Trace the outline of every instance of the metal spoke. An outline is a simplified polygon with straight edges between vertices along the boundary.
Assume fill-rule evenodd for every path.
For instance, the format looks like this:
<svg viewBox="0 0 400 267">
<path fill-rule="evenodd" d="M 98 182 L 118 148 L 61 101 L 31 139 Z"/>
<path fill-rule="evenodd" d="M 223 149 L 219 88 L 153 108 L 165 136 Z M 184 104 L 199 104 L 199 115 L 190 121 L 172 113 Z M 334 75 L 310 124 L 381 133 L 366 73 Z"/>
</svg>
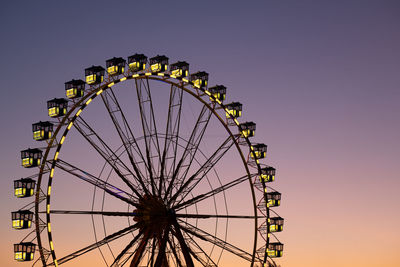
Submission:
<svg viewBox="0 0 400 267">
<path fill-rule="evenodd" d="M 139 215 L 133 212 L 126 212 L 106 211 L 80 211 L 60 210 L 52 210 L 51 209 L 50 214 L 63 214 L 86 215 L 94 215 L 113 216 L 121 216 L 128 217 L 139 216 Z M 42 212 L 40 213 L 44 213 L 46 212 Z"/>
<path fill-rule="evenodd" d="M 244 215 L 221 215 L 213 214 L 215 215 L 209 214 L 211 215 L 205 214 L 176 214 L 176 217 L 179 218 L 191 218 L 202 219 L 217 218 L 221 218 L 240 219 L 252 219 L 265 218 L 265 216 Z"/>
<path fill-rule="evenodd" d="M 225 154 L 232 146 L 235 142 L 235 139 L 229 136 L 223 143 L 195 173 L 185 182 L 169 200 L 169 204 L 173 203 L 181 194 L 183 195 L 177 204 L 185 199 L 185 198 L 207 174 L 217 163 Z"/>
<path fill-rule="evenodd" d="M 176 262 L 178 266 L 179 267 L 183 267 L 183 266 L 180 259 L 178 254 L 176 250 L 176 247 L 173 241 L 173 239 L 168 239 L 167 241 L 170 247 L 175 258 Z"/>
<path fill-rule="evenodd" d="M 168 225 L 164 231 L 164 234 L 162 238 L 159 242 L 160 242 L 159 247 L 158 254 L 155 262 L 154 267 L 161 267 L 165 261 L 166 259 L 166 254 L 165 256 L 167 242 L 170 229 L 170 225 Z"/>
<path fill-rule="evenodd" d="M 150 234 L 147 229 L 146 231 L 143 238 L 142 239 L 136 250 L 130 265 L 130 267 L 137 267 L 140 262 L 146 247 L 148 241 L 150 236 Z"/>
<path fill-rule="evenodd" d="M 203 106 L 192 132 L 182 156 L 177 165 L 174 171 L 170 182 L 165 195 L 165 200 L 172 192 L 173 186 L 183 183 L 186 176 L 194 159 L 199 146 L 201 142 L 211 117 L 212 111 L 205 106 Z"/>
<path fill-rule="evenodd" d="M 148 79 L 143 80 L 135 80 L 137 94 L 141 119 L 146 149 L 147 162 L 151 188 L 154 195 L 156 191 L 155 179 L 158 173 L 153 163 L 153 158 L 158 156 L 158 162 L 161 162 L 161 156 L 157 130 L 156 125 L 151 95 Z M 156 150 L 156 155 L 152 155 L 154 150 Z"/>
<path fill-rule="evenodd" d="M 193 256 L 204 266 L 209 267 L 213 266 L 217 267 L 217 265 L 211 258 L 201 247 L 190 235 L 186 234 L 186 235 L 188 238 L 188 243 L 190 243 L 194 246 L 200 251 L 195 253 L 193 250 Z M 199 255 L 199 254 L 203 254 L 206 258 L 206 260 L 202 259 Z"/>
<path fill-rule="evenodd" d="M 108 88 L 101 96 L 103 101 L 114 125 L 123 144 L 136 175 L 135 178 L 141 185 L 145 192 L 147 188 L 144 183 L 145 177 L 137 166 L 141 163 L 145 164 L 146 169 L 148 167 L 144 157 L 134 136 L 129 124 L 113 91 L 112 88 Z M 138 163 L 135 159 L 135 155 L 142 161 Z"/>
<path fill-rule="evenodd" d="M 154 257 L 156 246 L 156 240 L 157 239 L 153 238 L 152 243 L 152 249 L 151 253 L 150 257 L 151 255 L 150 262 L 150 266 L 155 266 L 153 265 L 154 263 Z"/>
<path fill-rule="evenodd" d="M 172 222 L 174 227 L 174 234 L 176 237 L 180 245 L 182 252 L 184 256 L 185 262 L 187 267 L 194 267 L 194 264 L 190 254 L 192 254 L 190 249 L 187 245 L 182 234 L 181 229 L 180 231 L 180 226 L 176 220 L 175 220 Z"/>
<path fill-rule="evenodd" d="M 227 190 L 243 182 L 248 180 L 249 175 L 245 175 L 243 176 L 238 178 L 226 184 L 212 190 L 206 193 L 198 195 L 193 198 L 174 206 L 174 210 L 178 211 L 182 209 L 195 204 L 199 202 L 209 198 L 219 193 Z M 255 174 L 250 177 L 257 175 Z"/>
<path fill-rule="evenodd" d="M 190 248 L 189 252 L 192 256 L 193 258 L 199 262 L 204 266 L 208 266 L 205 264 L 204 263 L 203 259 L 202 259 L 194 252 L 193 252 Z"/>
<path fill-rule="evenodd" d="M 223 249 L 228 251 L 233 254 L 246 260 L 251 262 L 254 256 L 245 251 L 223 240 L 204 231 L 182 220 L 179 221 L 183 223 L 187 226 L 180 226 L 183 231 L 204 241 L 206 241 L 215 245 Z"/>
<path fill-rule="evenodd" d="M 97 187 L 103 190 L 107 193 L 132 205 L 137 206 L 133 200 L 137 199 L 137 198 L 123 190 L 85 171 L 63 160 L 58 159 L 55 164 L 60 169 L 76 177 Z"/>
<path fill-rule="evenodd" d="M 127 178 L 129 175 L 134 176 L 130 169 L 121 161 L 119 156 L 115 154 L 115 153 L 100 137 L 84 119 L 80 116 L 75 122 L 74 126 L 78 131 L 92 146 L 106 161 L 129 188 L 140 198 L 144 195 L 136 189 L 140 187 L 134 184 Z M 129 174 L 123 174 L 120 168 L 125 169 Z M 97 142 L 101 143 L 98 146 Z"/>
<path fill-rule="evenodd" d="M 58 264 L 62 264 L 73 259 L 91 251 L 97 248 L 117 239 L 130 233 L 136 229 L 138 224 L 136 222 L 136 224 L 126 227 L 126 228 L 107 236 L 101 240 L 97 242 L 85 247 L 59 259 L 57 260 Z M 49 264 L 54 266 L 54 263 Z"/>
<path fill-rule="evenodd" d="M 136 235 L 133 239 L 119 254 L 115 259 L 113 263 L 110 265 L 113 267 L 117 267 L 119 262 L 121 259 L 127 252 L 138 240 L 143 233 L 141 232 L 143 231 L 139 231 L 138 235 Z"/>
<path fill-rule="evenodd" d="M 172 159 L 170 169 L 173 170 L 175 169 L 179 135 L 181 114 L 182 108 L 182 104 L 183 90 L 182 90 L 174 85 L 171 85 L 170 93 L 169 106 L 167 120 L 165 139 L 164 146 L 161 163 L 160 177 L 159 190 L 159 195 L 160 197 L 162 192 L 162 188 L 164 185 L 164 179 L 168 179 L 167 164 L 167 159 Z M 172 145 L 172 155 L 169 154 L 170 148 Z"/>
</svg>

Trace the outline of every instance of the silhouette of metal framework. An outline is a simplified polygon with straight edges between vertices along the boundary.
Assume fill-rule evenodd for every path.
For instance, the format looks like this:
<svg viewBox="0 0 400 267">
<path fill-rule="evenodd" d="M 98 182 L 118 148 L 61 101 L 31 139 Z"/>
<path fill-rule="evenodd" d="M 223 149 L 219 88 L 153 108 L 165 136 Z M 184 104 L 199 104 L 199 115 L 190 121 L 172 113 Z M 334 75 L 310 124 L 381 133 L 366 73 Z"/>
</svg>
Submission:
<svg viewBox="0 0 400 267">
<path fill-rule="evenodd" d="M 242 116 L 242 104 L 238 102 L 224 104 L 227 88 L 221 84 L 208 88 L 208 72 L 189 73 L 189 64 L 182 61 L 169 65 L 167 56 L 157 56 L 149 59 L 140 53 L 124 59 L 115 57 L 106 61 L 106 68 L 95 66 L 85 69 L 85 80 L 72 80 L 65 83 L 66 98 L 55 98 L 47 102 L 48 114 L 52 120 L 32 124 L 33 139 L 42 142 L 45 146 L 21 151 L 22 167 L 38 170 L 31 176 L 14 181 L 15 197 L 35 199 L 12 214 L 12 228 L 20 230 L 32 230 L 18 243 L 14 244 L 14 259 L 23 262 L 28 261 L 45 266 L 58 266 L 81 257 L 99 257 L 91 251 L 99 250 L 106 266 L 221 266 L 220 261 L 223 253 L 248 262 L 250 266 L 276 266 L 274 258 L 282 256 L 283 246 L 274 234 L 283 231 L 283 219 L 272 210 L 280 205 L 281 194 L 267 185 L 275 180 L 275 169 L 260 162 L 266 157 L 267 145 L 250 141 L 255 135 L 256 125 L 253 121 L 240 123 L 238 119 Z M 58 230 L 55 216 L 91 216 L 95 228 L 94 218 L 101 217 L 105 235 L 98 236 L 95 229 L 95 243 L 72 249 L 65 255 L 56 251 L 57 243 L 53 237 L 53 232 Z M 55 173 L 62 173 L 85 185 L 94 188 L 92 210 L 54 209 L 51 204 L 53 182 L 56 178 Z M 61 149 L 72 128 L 103 162 L 98 164 L 103 167 L 99 175 L 95 175 L 84 167 L 62 157 Z M 90 103 L 95 100 L 103 103 L 111 121 L 118 140 L 119 147 L 111 145 L 84 114 Z M 132 81 L 137 101 L 136 111 L 140 121 L 132 122 L 123 107 L 114 86 L 125 81 Z M 244 222 L 252 223 L 253 234 L 247 237 L 252 245 L 243 248 L 241 243 L 233 242 L 227 236 L 229 224 Z M 168 109 L 165 113 L 164 130 L 160 130 L 155 104 L 154 85 L 161 86 L 168 92 Z M 242 190 L 247 183 L 248 190 L 238 197 L 250 202 L 252 208 L 231 215 L 228 210 L 229 202 L 226 196 L 231 190 Z M 220 166 L 223 159 L 231 157 L 229 153 L 233 153 L 239 160 L 243 173 L 235 177 L 219 177 L 217 170 L 232 168 L 226 163 Z M 218 136 L 223 136 L 217 145 L 213 144 L 210 153 L 203 152 L 201 146 L 209 137 L 212 119 L 224 130 Z M 183 127 L 185 96 L 199 104 L 192 127 Z M 124 227 L 114 232 L 106 231 L 105 218 L 122 218 L 129 223 Z M 108 198 L 128 206 L 126 211 L 103 209 Z M 95 193 L 99 191 L 102 195 L 100 210 L 95 207 Z M 202 203 L 210 203 L 216 207 L 205 209 L 209 212 L 198 212 Z M 211 222 L 214 228 L 203 229 L 202 223 Z M 113 257 L 106 258 L 104 251 L 107 246 Z M 123 243 L 119 249 L 111 249 L 112 244 Z M 200 192 L 196 190 L 208 183 L 209 188 Z M 105 167 L 110 169 L 108 176 L 102 174 Z M 217 206 L 223 206 L 224 213 L 218 212 Z M 216 187 L 210 183 L 215 180 L 219 183 Z M 84 157 L 77 152 L 76 158 Z M 36 251 L 40 255 L 35 259 Z"/>
</svg>

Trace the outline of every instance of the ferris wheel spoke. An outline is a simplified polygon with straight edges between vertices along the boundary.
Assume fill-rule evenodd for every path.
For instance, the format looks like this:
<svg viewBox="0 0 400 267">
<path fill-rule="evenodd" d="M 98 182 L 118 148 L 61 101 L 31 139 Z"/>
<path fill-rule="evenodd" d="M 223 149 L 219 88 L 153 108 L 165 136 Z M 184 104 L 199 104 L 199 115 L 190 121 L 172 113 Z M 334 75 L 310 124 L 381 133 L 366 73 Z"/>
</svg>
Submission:
<svg viewBox="0 0 400 267">
<path fill-rule="evenodd" d="M 219 218 L 238 219 L 252 219 L 265 218 L 265 216 L 244 215 L 227 215 L 209 214 L 176 214 L 176 217 L 179 218 L 189 218 L 202 219 Z"/>
<path fill-rule="evenodd" d="M 142 125 L 143 133 L 145 144 L 146 155 L 147 159 L 148 171 L 150 181 L 149 182 L 152 189 L 153 194 L 155 195 L 157 190 L 156 191 L 155 177 L 158 177 L 159 163 L 157 167 L 153 163 L 153 158 L 158 158 L 158 162 L 161 163 L 161 156 L 159 142 L 154 113 L 152 101 L 150 88 L 148 79 L 143 80 L 135 80 L 137 94 Z"/>
<path fill-rule="evenodd" d="M 176 246 L 174 241 L 172 237 L 171 239 L 168 239 L 167 241 L 169 245 L 169 247 L 170 247 L 173 254 L 176 262 L 178 266 L 179 267 L 183 267 L 181 260 L 178 253 L 176 249 Z M 152 266 L 151 264 L 150 266 Z"/>
<path fill-rule="evenodd" d="M 78 178 L 83 181 L 93 185 L 99 188 L 112 196 L 122 200 L 132 205 L 137 206 L 133 200 L 137 200 L 137 197 L 136 197 L 117 187 L 81 169 L 63 160 L 58 159 L 55 164 L 58 168 L 72 175 L 73 176 Z"/>
<path fill-rule="evenodd" d="M 169 204 L 173 203 L 182 193 L 182 196 L 177 204 L 184 200 L 186 197 L 197 185 L 207 174 L 218 162 L 228 151 L 233 145 L 235 143 L 235 139 L 229 136 L 217 149 L 199 169 L 190 177 L 184 183 L 170 199 Z"/>
<path fill-rule="evenodd" d="M 195 125 L 193 129 L 190 137 L 188 141 L 185 149 L 176 167 L 173 171 L 173 174 L 165 195 L 166 199 L 172 192 L 173 186 L 177 183 L 183 183 L 184 180 L 194 159 L 203 137 L 206 129 L 210 120 L 212 114 L 211 110 L 204 105 L 198 117 Z"/>
<path fill-rule="evenodd" d="M 131 164 L 135 172 L 136 176 L 136 180 L 141 184 L 142 187 L 146 192 L 147 188 L 144 183 L 144 176 L 140 169 L 138 168 L 139 164 L 144 164 L 146 168 L 148 168 L 147 163 L 144 157 L 134 136 L 129 124 L 117 99 L 112 89 L 113 88 L 108 88 L 101 96 L 104 104 L 108 112 L 122 142 L 129 158 Z M 139 162 L 135 160 L 135 156 L 140 160 Z"/>
<path fill-rule="evenodd" d="M 193 238 L 193 237 L 188 234 L 184 233 L 187 237 L 188 243 L 191 243 L 193 247 L 195 247 L 197 248 L 197 252 L 196 252 L 192 249 L 193 254 L 192 254 L 194 258 L 198 261 L 204 266 L 214 266 L 216 267 L 217 265 L 211 258 L 201 247 Z M 203 256 L 207 259 L 203 259 L 200 255 L 205 255 Z"/>
<path fill-rule="evenodd" d="M 179 134 L 181 117 L 182 105 L 183 90 L 182 90 L 174 85 L 171 85 L 170 91 L 170 95 L 168 112 L 166 130 L 164 148 L 162 155 L 160 175 L 159 192 L 159 196 L 161 196 L 162 190 L 162 186 L 166 187 L 165 186 L 164 179 L 168 178 L 167 163 L 168 158 L 173 161 L 170 164 L 170 169 L 175 169 Z M 169 152 L 172 146 L 172 153 Z"/>
<path fill-rule="evenodd" d="M 139 239 L 142 235 L 143 233 L 144 232 L 140 231 L 139 232 L 132 240 L 119 254 L 115 259 L 113 263 L 112 262 L 111 267 L 115 267 L 119 266 L 119 263 L 123 256 L 127 253 L 129 249 L 131 249 L 134 245 Z"/>
<path fill-rule="evenodd" d="M 151 252 L 150 257 L 150 261 L 148 262 L 148 266 L 154 266 L 154 260 L 156 245 L 156 240 L 154 237 L 152 240 Z"/>
<path fill-rule="evenodd" d="M 178 211 L 187 207 L 195 204 L 211 197 L 217 194 L 225 191 L 242 183 L 246 181 L 248 181 L 248 175 L 244 175 L 244 176 L 238 178 L 232 181 L 212 190 L 206 193 L 198 195 L 194 197 L 179 204 L 174 206 L 174 210 Z"/>
<path fill-rule="evenodd" d="M 190 249 L 188 245 L 186 243 L 181 231 L 180 227 L 181 227 L 175 219 L 173 222 L 174 230 L 173 234 L 174 234 L 178 241 L 184 257 L 185 262 L 187 267 L 194 267 L 194 264 L 190 254 L 193 254 Z"/>
<path fill-rule="evenodd" d="M 224 250 L 226 250 L 231 253 L 246 260 L 251 262 L 253 260 L 253 256 L 249 253 L 241 249 L 236 246 L 229 243 L 194 226 L 189 223 L 182 220 L 178 220 L 182 223 L 186 225 L 185 226 L 181 225 L 180 226 L 183 231 L 191 235 L 204 241 L 208 242 L 217 246 Z"/>
<path fill-rule="evenodd" d="M 134 184 L 126 177 L 130 176 L 134 176 L 130 169 L 122 162 L 120 158 L 103 140 L 81 116 L 75 121 L 74 126 L 78 131 L 89 143 L 106 161 L 113 169 L 116 173 L 129 188 L 140 198 L 144 195 L 138 191 L 139 186 Z M 127 175 L 122 173 L 121 168 L 127 171 Z"/>
<path fill-rule="evenodd" d="M 57 261 L 59 265 L 74 259 L 102 246 L 108 243 L 118 239 L 130 233 L 136 229 L 137 229 L 138 223 L 135 224 L 127 227 L 121 230 L 107 236 L 101 240 L 83 248 L 76 251 L 72 253 L 57 260 Z"/>
<path fill-rule="evenodd" d="M 166 249 L 167 241 L 169 237 L 170 227 L 170 225 L 168 225 L 164 231 L 164 233 L 160 241 L 158 253 L 154 266 L 158 267 L 159 266 L 163 266 L 163 262 L 164 264 L 167 259 L 166 256 Z"/>
<path fill-rule="evenodd" d="M 146 246 L 150 238 L 150 234 L 147 229 L 146 231 L 145 229 L 144 236 L 141 240 L 134 254 L 132 254 L 133 256 L 133 258 L 131 262 L 130 267 L 137 267 L 139 264 L 146 248 Z"/>
<path fill-rule="evenodd" d="M 110 216 L 114 216 L 131 217 L 138 216 L 136 213 L 132 212 L 127 212 L 107 211 L 93 211 L 67 210 L 50 210 L 50 214 L 58 214 L 71 215 L 69 214 L 78 215 L 95 215 Z M 44 213 L 46 212 L 42 212 L 40 213 Z"/>
</svg>

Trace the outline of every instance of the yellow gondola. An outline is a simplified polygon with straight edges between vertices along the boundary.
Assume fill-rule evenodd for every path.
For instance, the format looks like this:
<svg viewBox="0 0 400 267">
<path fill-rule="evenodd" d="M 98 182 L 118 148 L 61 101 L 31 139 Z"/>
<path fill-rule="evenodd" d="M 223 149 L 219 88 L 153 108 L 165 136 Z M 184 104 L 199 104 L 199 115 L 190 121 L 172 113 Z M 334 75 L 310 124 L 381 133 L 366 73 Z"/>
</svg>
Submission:
<svg viewBox="0 0 400 267">
<path fill-rule="evenodd" d="M 61 98 L 54 98 L 54 99 L 47 101 L 48 115 L 51 117 L 59 117 L 64 115 L 67 113 L 68 101 L 68 100 Z"/>
<path fill-rule="evenodd" d="M 99 66 L 93 66 L 85 69 L 85 73 L 86 83 L 90 85 L 93 85 L 98 84 L 104 81 L 104 76 L 105 70 L 103 67 Z"/>
<path fill-rule="evenodd" d="M 241 137 L 253 137 L 255 134 L 256 124 L 253 122 L 246 122 L 239 125 Z"/>
<path fill-rule="evenodd" d="M 279 232 L 283 231 L 283 229 L 284 219 L 280 217 L 274 217 L 270 218 L 270 232 Z"/>
<path fill-rule="evenodd" d="M 23 198 L 33 196 L 35 187 L 35 183 L 36 184 L 34 180 L 29 178 L 21 178 L 23 179 L 15 180 L 14 183 L 14 195 L 19 198 Z"/>
<path fill-rule="evenodd" d="M 114 58 L 107 60 L 106 63 L 107 73 L 110 75 L 118 75 L 124 73 L 125 69 L 126 60 L 120 57 L 118 58 L 114 57 Z"/>
<path fill-rule="evenodd" d="M 208 88 L 208 90 L 213 97 L 210 97 L 210 100 L 213 101 L 218 100 L 222 102 L 223 101 L 226 99 L 226 87 L 222 85 L 216 85 L 216 86 Z"/>
<path fill-rule="evenodd" d="M 150 59 L 150 66 L 151 72 L 155 73 L 167 71 L 168 65 L 168 57 L 167 57 L 163 55 L 158 55 L 158 56 L 151 58 Z"/>
<path fill-rule="evenodd" d="M 275 168 L 271 167 L 265 167 L 261 169 L 259 175 L 261 183 L 262 181 L 267 182 L 273 182 L 275 179 L 275 175 L 276 171 Z"/>
<path fill-rule="evenodd" d="M 283 244 L 279 242 L 269 243 L 267 250 L 266 251 L 268 256 L 272 258 L 281 257 L 282 257 L 283 253 Z"/>
<path fill-rule="evenodd" d="M 39 149 L 27 149 L 22 151 L 21 152 L 22 166 L 26 168 L 36 167 L 40 165 L 42 156 L 42 151 Z"/>
<path fill-rule="evenodd" d="M 47 121 L 45 122 L 40 121 L 40 122 L 33 124 L 32 123 L 33 139 L 37 141 L 47 140 L 51 138 L 52 137 L 53 129 L 53 124 Z"/>
<path fill-rule="evenodd" d="M 34 256 L 36 245 L 30 242 L 22 242 L 18 244 L 14 244 L 14 259 L 17 261 L 32 261 L 34 258 Z"/>
<path fill-rule="evenodd" d="M 280 206 L 281 200 L 281 193 L 274 191 L 276 192 L 270 192 L 266 193 L 267 202 L 267 206 L 270 207 L 275 207 Z"/>
<path fill-rule="evenodd" d="M 175 78 L 187 77 L 189 73 L 189 65 L 187 62 L 183 61 L 179 61 L 175 63 L 170 65 L 170 68 L 171 76 Z"/>
<path fill-rule="evenodd" d="M 18 210 L 20 211 L 13 212 L 11 213 L 12 217 L 12 226 L 13 228 L 18 230 L 21 229 L 27 229 L 31 227 L 32 223 L 33 216 L 33 212 L 32 212 L 28 210 Z"/>
<path fill-rule="evenodd" d="M 85 86 L 85 82 L 82 80 L 72 80 L 65 83 L 65 89 L 67 98 L 72 99 L 80 97 L 82 97 L 84 93 Z"/>
<path fill-rule="evenodd" d="M 233 102 L 231 103 L 226 105 L 226 116 L 227 118 L 231 118 L 231 116 L 235 118 L 240 117 L 241 117 L 242 113 L 242 104 L 238 102 Z"/>
<path fill-rule="evenodd" d="M 267 145 L 263 144 L 259 143 L 261 144 L 255 144 L 251 146 L 252 150 L 252 152 L 250 154 L 251 158 L 256 159 L 261 159 L 266 157 L 267 147 Z"/>
<path fill-rule="evenodd" d="M 131 71 L 136 72 L 144 70 L 146 67 L 147 58 L 145 55 L 141 54 L 135 54 L 133 55 L 128 57 L 128 65 Z"/>
<path fill-rule="evenodd" d="M 208 83 L 208 75 L 210 75 L 206 72 L 202 71 L 200 72 L 196 72 L 198 73 L 191 74 L 190 79 L 195 87 L 200 88 L 207 87 Z"/>
</svg>

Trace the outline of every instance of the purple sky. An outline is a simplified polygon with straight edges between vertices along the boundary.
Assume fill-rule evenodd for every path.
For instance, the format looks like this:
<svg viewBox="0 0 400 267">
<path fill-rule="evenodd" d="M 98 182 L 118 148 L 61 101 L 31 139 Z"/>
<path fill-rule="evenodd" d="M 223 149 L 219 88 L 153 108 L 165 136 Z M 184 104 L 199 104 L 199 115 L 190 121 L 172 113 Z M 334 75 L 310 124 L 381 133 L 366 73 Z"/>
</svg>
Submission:
<svg viewBox="0 0 400 267">
<path fill-rule="evenodd" d="M 229 101 L 237 100 L 243 103 L 244 119 L 257 122 L 257 140 L 269 145 L 269 158 L 266 162 L 278 169 L 277 181 L 273 186 L 283 194 L 282 206 L 277 210 L 285 220 L 285 231 L 278 236 L 285 245 L 285 256 L 278 262 L 284 266 L 399 266 L 400 232 L 398 228 L 400 221 L 399 167 L 400 99 L 400 52 L 400 2 L 392 0 L 324 1 L 269 1 L 248 3 L 227 1 L 202 1 L 195 4 L 184 1 L 134 1 L 120 1 L 116 4 L 106 1 L 69 1 L 65 3 L 46 2 L 3 3 L 0 12 L 2 98 L 0 108 L 2 130 L 0 162 L 2 171 L 0 209 L 2 216 L 0 227 L 2 235 L 0 266 L 18 266 L 12 259 L 12 243 L 23 235 L 11 230 L 9 212 L 20 207 L 12 195 L 12 180 L 30 174 L 20 166 L 19 150 L 36 145 L 31 137 L 31 123 L 46 119 L 46 101 L 55 97 L 63 97 L 65 82 L 73 78 L 83 78 L 83 69 L 92 65 L 104 65 L 104 61 L 114 56 L 126 57 L 135 53 L 143 53 L 150 57 L 160 54 L 166 54 L 172 61 L 184 60 L 190 63 L 191 70 L 204 70 L 210 73 L 210 84 L 224 84 L 229 88 L 228 95 Z"/>
</svg>

